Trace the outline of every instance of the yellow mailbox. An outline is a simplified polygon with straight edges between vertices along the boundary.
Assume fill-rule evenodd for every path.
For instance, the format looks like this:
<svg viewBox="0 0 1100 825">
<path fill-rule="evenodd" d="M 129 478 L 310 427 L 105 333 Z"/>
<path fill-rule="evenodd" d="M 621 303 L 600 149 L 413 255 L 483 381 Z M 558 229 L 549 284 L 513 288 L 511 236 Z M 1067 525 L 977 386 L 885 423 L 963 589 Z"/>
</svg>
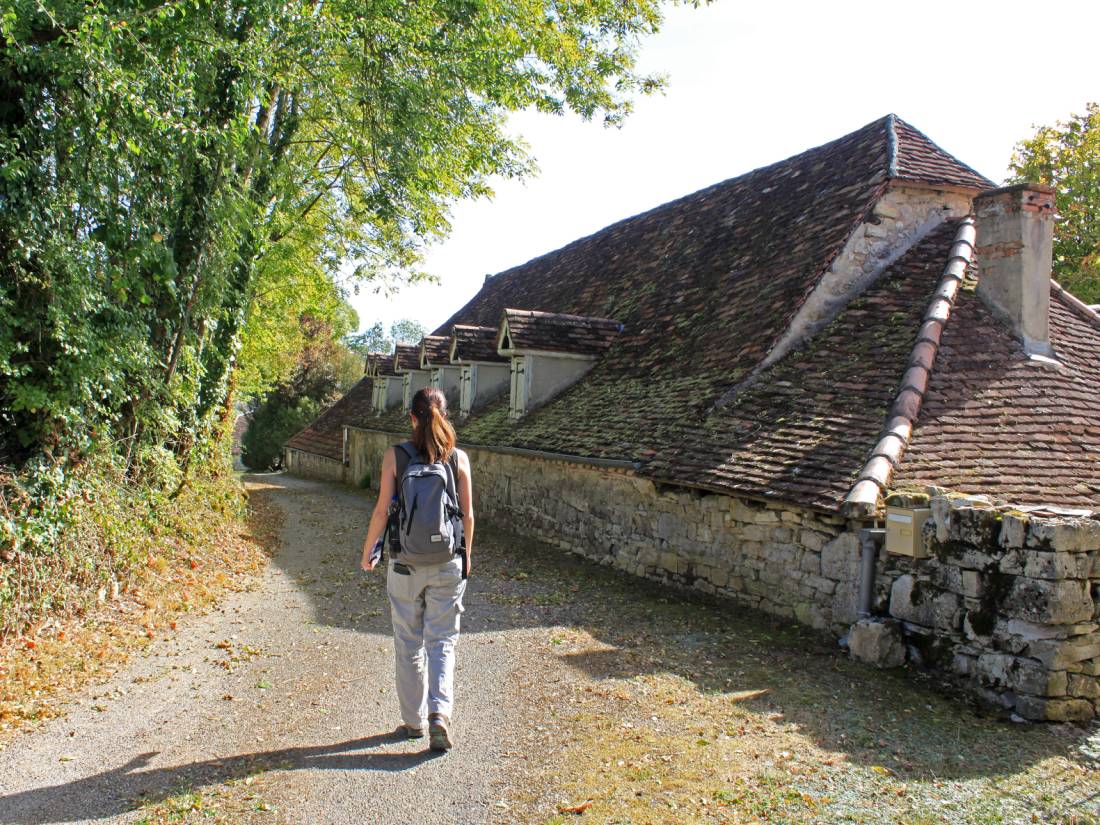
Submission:
<svg viewBox="0 0 1100 825">
<path fill-rule="evenodd" d="M 920 508 L 916 509 L 888 506 L 886 514 L 886 552 L 917 558 L 925 558 L 928 554 L 925 550 L 921 535 L 923 526 L 931 514 L 930 508 Z"/>
</svg>

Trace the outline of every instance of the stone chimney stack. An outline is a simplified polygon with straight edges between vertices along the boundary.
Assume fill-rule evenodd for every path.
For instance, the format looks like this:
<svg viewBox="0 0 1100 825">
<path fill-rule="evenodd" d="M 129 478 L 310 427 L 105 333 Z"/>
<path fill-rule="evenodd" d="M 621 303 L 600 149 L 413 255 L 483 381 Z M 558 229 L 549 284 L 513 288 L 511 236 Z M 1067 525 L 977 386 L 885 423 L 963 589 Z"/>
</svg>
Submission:
<svg viewBox="0 0 1100 825">
<path fill-rule="evenodd" d="M 977 292 L 985 303 L 1010 326 L 1029 354 L 1048 356 L 1052 355 L 1049 337 L 1050 286 L 1055 205 L 1054 189 L 1043 185 L 1026 183 L 982 192 L 974 199 L 974 206 L 977 228 L 977 255 L 980 277 Z"/>
</svg>

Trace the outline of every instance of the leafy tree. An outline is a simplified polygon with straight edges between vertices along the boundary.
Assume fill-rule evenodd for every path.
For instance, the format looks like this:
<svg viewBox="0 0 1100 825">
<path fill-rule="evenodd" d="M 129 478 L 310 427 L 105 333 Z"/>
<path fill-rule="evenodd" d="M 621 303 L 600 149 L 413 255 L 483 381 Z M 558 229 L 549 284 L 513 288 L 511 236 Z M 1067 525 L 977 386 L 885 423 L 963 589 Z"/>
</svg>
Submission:
<svg viewBox="0 0 1100 825">
<path fill-rule="evenodd" d="M 423 325 L 416 321 L 408 319 L 404 319 L 394 322 L 391 326 L 390 331 L 390 335 L 394 342 L 408 344 L 417 343 L 423 338 L 426 333 L 426 329 Z"/>
<path fill-rule="evenodd" d="M 242 462 L 253 470 L 267 470 L 275 466 L 286 440 L 316 417 L 319 412 L 346 392 L 362 375 L 362 362 L 360 357 L 334 338 L 331 326 L 323 320 L 306 316 L 299 321 L 304 342 L 292 374 L 253 406 L 248 427 L 242 439 Z"/>
<path fill-rule="evenodd" d="M 364 332 L 349 336 L 346 340 L 349 348 L 363 356 L 372 353 L 381 353 L 388 354 L 393 351 L 393 342 L 386 334 L 383 322 L 378 320 Z"/>
<path fill-rule="evenodd" d="M 387 336 L 383 321 L 377 321 L 364 332 L 351 336 L 347 340 L 347 345 L 353 350 L 363 355 L 374 352 L 389 354 L 393 352 L 396 343 L 418 343 L 426 333 L 426 328 L 420 323 L 411 319 L 402 319 L 392 323 Z"/>
<path fill-rule="evenodd" d="M 1032 181 L 1056 187 L 1058 195 L 1058 221 L 1055 226 L 1054 255 L 1054 273 L 1062 285 L 1088 303 L 1100 303 L 1100 104 L 1089 103 L 1084 114 L 1076 114 L 1051 126 L 1039 127 L 1033 136 L 1017 144 L 1011 163 L 1014 182 Z"/>
<path fill-rule="evenodd" d="M 0 424 L 0 461 L 17 462 L 41 451 L 80 458 L 96 444 L 115 445 L 133 477 L 174 452 L 186 464 L 193 447 L 212 436 L 237 370 L 248 391 L 260 391 L 286 377 L 295 338 L 275 331 L 295 310 L 275 297 L 304 285 L 303 304 L 330 305 L 334 329 L 339 295 L 321 284 L 350 260 L 358 280 L 397 281 L 416 278 L 424 246 L 448 232 L 449 207 L 460 198 L 490 194 L 491 178 L 527 175 L 533 167 L 519 140 L 505 130 L 507 111 L 530 108 L 621 122 L 634 95 L 658 88 L 659 80 L 635 73 L 638 38 L 656 30 L 661 20 L 658 0 L 593 0 L 567 3 L 523 0 L 342 0 L 288 4 L 271 0 L 215 0 L 161 4 L 8 0 L 0 16 Z"/>
</svg>

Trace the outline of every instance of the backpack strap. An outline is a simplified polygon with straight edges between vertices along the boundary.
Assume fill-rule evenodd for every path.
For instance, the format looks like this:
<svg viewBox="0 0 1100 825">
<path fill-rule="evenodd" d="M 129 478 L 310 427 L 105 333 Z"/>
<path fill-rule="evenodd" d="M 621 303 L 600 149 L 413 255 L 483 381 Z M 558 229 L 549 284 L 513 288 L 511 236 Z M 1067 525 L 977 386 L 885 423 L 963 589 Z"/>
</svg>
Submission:
<svg viewBox="0 0 1100 825">
<path fill-rule="evenodd" d="M 456 505 L 456 514 L 458 518 L 463 518 L 464 514 L 462 513 L 457 490 L 458 467 L 457 454 L 457 447 L 451 453 L 448 459 L 444 464 L 447 469 L 448 481 L 447 483 L 448 491 Z"/>
<path fill-rule="evenodd" d="M 410 462 L 414 460 L 419 460 L 419 456 L 417 451 L 411 440 L 394 445 L 396 480 L 395 494 L 400 502 L 401 492 L 401 482 L 405 472 Z"/>
<path fill-rule="evenodd" d="M 414 459 L 420 460 L 418 454 L 412 441 L 406 441 L 394 445 L 394 450 L 396 466 L 396 473 L 398 485 L 400 487 L 400 481 L 410 462 Z"/>
</svg>

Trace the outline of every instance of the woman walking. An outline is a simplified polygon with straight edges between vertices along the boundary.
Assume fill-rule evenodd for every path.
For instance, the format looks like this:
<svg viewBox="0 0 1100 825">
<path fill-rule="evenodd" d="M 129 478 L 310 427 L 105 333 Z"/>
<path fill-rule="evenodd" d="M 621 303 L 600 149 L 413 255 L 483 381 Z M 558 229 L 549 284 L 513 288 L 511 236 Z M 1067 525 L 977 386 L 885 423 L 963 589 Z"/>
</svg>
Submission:
<svg viewBox="0 0 1100 825">
<path fill-rule="evenodd" d="M 397 500 L 401 511 L 401 551 L 391 554 L 386 582 L 394 634 L 397 688 L 404 733 L 411 738 L 422 737 L 427 726 L 432 751 L 446 751 L 452 747 L 453 676 L 463 596 L 470 567 L 474 527 L 471 472 L 468 456 L 456 447 L 455 433 L 447 418 L 447 401 L 441 390 L 429 387 L 416 392 L 411 407 L 412 439 L 387 450 L 383 459 L 378 494 L 364 545 L 361 565 L 364 570 L 373 570 L 380 557 L 374 551 L 381 541 L 391 501 Z M 431 529 L 424 531 L 423 544 L 417 545 L 417 532 L 434 513 L 440 513 Z"/>
</svg>

